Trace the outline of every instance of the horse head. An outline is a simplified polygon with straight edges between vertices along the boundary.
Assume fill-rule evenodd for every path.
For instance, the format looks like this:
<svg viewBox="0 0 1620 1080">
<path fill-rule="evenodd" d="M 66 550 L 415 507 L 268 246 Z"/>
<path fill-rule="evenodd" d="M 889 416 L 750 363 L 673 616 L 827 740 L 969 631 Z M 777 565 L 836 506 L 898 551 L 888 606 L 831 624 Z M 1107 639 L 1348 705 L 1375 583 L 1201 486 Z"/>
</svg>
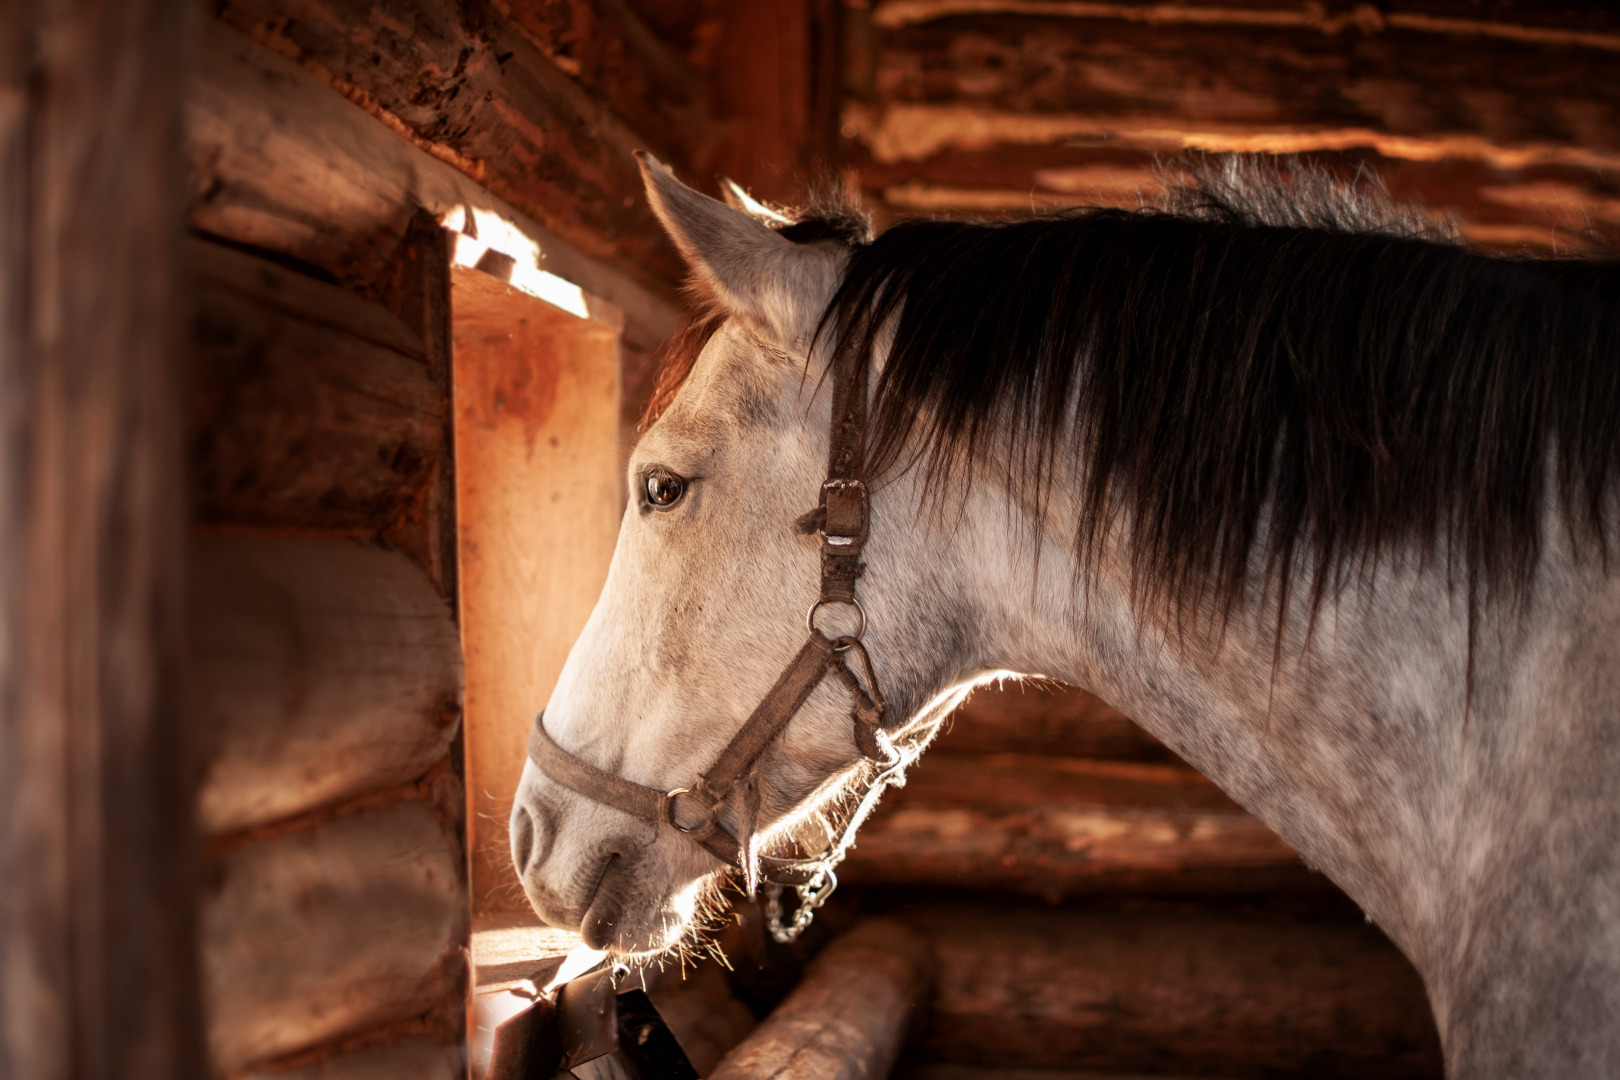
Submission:
<svg viewBox="0 0 1620 1080">
<path fill-rule="evenodd" d="M 897 509 L 917 500 L 914 483 L 901 475 L 872 498 L 883 523 L 846 564 L 864 563 L 859 602 L 825 603 L 824 552 L 843 538 L 826 538 L 824 496 L 836 392 L 826 368 L 831 340 L 820 330 L 849 251 L 835 240 L 796 243 L 754 216 L 686 188 L 655 160 L 642 160 L 650 202 L 722 320 L 669 404 L 638 442 L 627 467 L 628 501 L 605 587 L 557 682 L 520 783 L 511 820 L 512 857 L 530 903 L 546 922 L 580 930 L 588 944 L 628 956 L 674 947 L 701 918 L 727 869 L 753 870 L 751 850 L 792 832 L 862 781 L 896 751 L 886 738 L 862 751 L 857 703 L 872 722 L 881 677 L 890 729 L 961 678 L 933 636 L 949 633 L 954 621 L 928 609 L 944 603 L 938 562 L 916 558 L 922 527 L 915 513 Z M 691 791 L 748 725 L 767 742 L 702 797 Z M 750 719 L 779 683 L 798 678 L 798 688 L 763 731 Z M 606 786 L 629 792 L 615 801 Z"/>
</svg>

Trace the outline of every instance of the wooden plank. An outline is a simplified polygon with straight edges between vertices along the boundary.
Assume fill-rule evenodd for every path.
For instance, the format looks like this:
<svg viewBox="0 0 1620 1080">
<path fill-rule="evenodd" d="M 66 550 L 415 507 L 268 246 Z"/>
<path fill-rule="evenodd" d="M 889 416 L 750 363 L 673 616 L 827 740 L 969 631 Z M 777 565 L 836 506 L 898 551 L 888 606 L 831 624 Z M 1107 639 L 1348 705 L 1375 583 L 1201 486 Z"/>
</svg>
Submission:
<svg viewBox="0 0 1620 1080">
<path fill-rule="evenodd" d="M 928 991 L 933 963 L 926 943 L 905 925 L 892 919 L 867 919 L 833 941 L 810 964 L 801 983 L 769 1016 L 709 1074 L 712 1080 L 746 1080 L 765 1076 L 787 1080 L 859 1080 L 886 1077 L 900 1054 L 913 1015 Z"/>
<path fill-rule="evenodd" d="M 461 548 L 461 629 L 466 662 L 467 780 L 474 914 L 528 907 L 511 866 L 507 824 L 514 794 L 525 764 L 527 735 L 599 595 L 612 554 L 625 495 L 620 452 L 620 363 L 614 327 L 564 311 L 474 269 L 457 266 L 453 276 L 458 530 Z"/>
<path fill-rule="evenodd" d="M 259 826 L 416 779 L 444 758 L 458 729 L 462 680 L 459 641 L 450 608 L 423 570 L 402 554 L 343 539 L 203 537 L 194 542 L 191 617 L 197 710 L 208 746 L 198 806 L 201 826 L 213 834 Z"/>
<path fill-rule="evenodd" d="M 202 915 L 203 978 L 209 1009 L 208 1036 L 215 1071 L 231 1073 L 378 1025 L 429 1015 L 449 993 L 459 1010 L 465 989 L 465 911 L 458 845 L 426 803 L 411 801 L 240 847 L 216 859 Z"/>
<path fill-rule="evenodd" d="M 1360 925 L 1291 924 L 1219 915 L 1115 914 L 1029 909 L 1002 906 L 908 907 L 906 922 L 929 940 L 939 969 L 927 1022 L 912 1050 L 918 1059 L 967 1064 L 1163 1073 L 1438 1078 L 1442 1072 L 1440 1047 L 1421 982 L 1409 963 L 1373 928 Z"/>
<path fill-rule="evenodd" d="M 184 353 L 178 193 L 183 177 L 178 155 L 181 84 L 189 47 L 185 6 L 147 0 L 44 2 L 0 6 L 0 337 L 0 511 L 8 540 L 0 567 L 0 977 L 0 1075 L 32 1080 L 193 1078 L 203 1073 L 195 973 L 188 739 L 181 694 L 184 490 L 179 366 Z"/>
<path fill-rule="evenodd" d="M 311 73 L 221 23 L 205 21 L 202 46 L 186 108 L 191 223 L 202 232 L 299 260 L 358 290 L 371 289 L 394 272 L 402 243 L 420 209 L 439 218 L 471 208 L 491 214 L 539 250 L 542 267 L 626 312 L 626 340 L 650 351 L 679 323 L 680 311 L 673 301 L 675 278 L 642 284 L 621 263 L 598 262 L 449 163 L 440 160 L 336 94 Z M 639 178 L 624 194 L 640 195 Z"/>
<path fill-rule="evenodd" d="M 1086 893 L 1135 891 L 1182 895 L 1325 891 L 1332 886 L 1302 863 L 1294 851 L 1262 823 L 1232 803 L 1201 775 L 1187 766 L 1091 761 L 1028 755 L 944 755 L 927 757 L 912 770 L 906 787 L 890 793 L 863 828 L 840 876 L 850 881 L 874 884 L 941 885 L 1026 892 L 1052 899 Z"/>
<path fill-rule="evenodd" d="M 582 88 L 485 2 L 414 0 L 382 12 L 364 0 L 224 0 L 213 7 L 218 18 L 296 62 L 406 137 L 529 214 L 593 258 L 608 259 L 645 284 L 665 285 L 678 281 L 684 269 L 648 207 L 632 151 L 641 147 L 670 155 L 649 133 L 631 131 L 607 106 Z"/>
<path fill-rule="evenodd" d="M 190 390 L 191 454 L 197 519 L 205 523 L 387 537 L 428 563 L 433 518 L 424 512 L 434 496 L 441 459 L 446 451 L 448 396 L 427 370 L 422 339 L 382 305 L 250 255 L 214 244 L 194 242 L 190 250 L 199 273 L 194 332 L 196 347 Z"/>
</svg>

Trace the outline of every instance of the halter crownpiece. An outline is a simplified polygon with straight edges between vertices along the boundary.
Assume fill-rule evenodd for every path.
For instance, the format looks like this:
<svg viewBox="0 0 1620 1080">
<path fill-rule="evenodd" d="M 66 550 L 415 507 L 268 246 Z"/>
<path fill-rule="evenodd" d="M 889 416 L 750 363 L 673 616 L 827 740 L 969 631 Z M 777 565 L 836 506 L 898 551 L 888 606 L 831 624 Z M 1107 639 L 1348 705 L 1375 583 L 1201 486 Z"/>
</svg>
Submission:
<svg viewBox="0 0 1620 1080">
<path fill-rule="evenodd" d="M 860 559 L 870 526 L 869 490 L 857 476 L 867 408 L 867 368 L 849 349 L 834 352 L 832 419 L 827 476 L 816 508 L 798 520 L 797 530 L 821 535 L 821 592 L 806 614 L 807 640 L 712 765 L 689 786 L 662 792 L 602 770 L 563 750 L 544 729 L 543 712 L 535 719 L 527 754 L 544 775 L 583 796 L 683 834 L 726 863 L 738 866 L 752 895 L 761 878 L 773 886 L 796 886 L 802 901 L 791 925 L 782 926 L 778 898 L 771 897 L 770 918 L 772 933 L 781 941 L 795 938 L 836 885 L 835 867 L 850 847 L 854 833 L 886 787 L 903 782 L 903 768 L 915 754 L 900 754 L 884 735 L 885 702 L 863 640 L 867 616 L 855 593 L 864 566 Z M 842 832 L 825 852 L 803 860 L 760 855 L 754 847 L 761 800 L 757 762 L 829 673 L 850 692 L 854 742 L 863 756 L 882 766 Z M 833 604 L 853 607 L 859 621 L 854 634 L 828 638 L 816 625 L 818 612 Z M 721 812 L 732 805 L 735 832 L 721 821 Z M 851 653 L 861 661 L 859 677 L 846 660 Z M 687 802 L 696 804 L 697 816 L 685 811 Z"/>
</svg>

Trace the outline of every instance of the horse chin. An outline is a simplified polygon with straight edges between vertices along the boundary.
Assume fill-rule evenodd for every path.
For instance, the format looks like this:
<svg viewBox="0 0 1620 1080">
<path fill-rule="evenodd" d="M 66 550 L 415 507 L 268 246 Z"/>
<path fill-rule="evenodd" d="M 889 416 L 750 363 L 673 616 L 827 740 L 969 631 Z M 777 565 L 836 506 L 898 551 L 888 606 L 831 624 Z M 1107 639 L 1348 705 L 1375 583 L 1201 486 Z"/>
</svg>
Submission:
<svg viewBox="0 0 1620 1080">
<path fill-rule="evenodd" d="M 705 891 L 706 882 L 700 881 L 674 893 L 650 894 L 637 873 L 638 863 L 616 855 L 610 859 L 580 921 L 579 928 L 583 942 L 589 947 L 602 950 L 626 961 L 648 960 L 674 949 L 694 930 L 697 903 L 689 902 Z"/>
</svg>

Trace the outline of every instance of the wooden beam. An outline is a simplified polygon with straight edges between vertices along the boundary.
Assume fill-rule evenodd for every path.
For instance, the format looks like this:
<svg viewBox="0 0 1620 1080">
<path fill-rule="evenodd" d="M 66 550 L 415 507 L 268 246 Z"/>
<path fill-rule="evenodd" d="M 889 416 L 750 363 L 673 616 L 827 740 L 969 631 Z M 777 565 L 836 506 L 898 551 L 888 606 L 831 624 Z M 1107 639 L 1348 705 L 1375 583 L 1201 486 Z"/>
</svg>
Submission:
<svg viewBox="0 0 1620 1080">
<path fill-rule="evenodd" d="M 928 991 L 932 962 L 927 945 L 908 926 L 890 919 L 867 919 L 833 941 L 810 964 L 801 983 L 769 1016 L 709 1074 L 711 1080 L 749 1080 L 761 1076 L 784 1080 L 862 1080 L 887 1076 L 899 1055 L 914 1015 Z"/>
<path fill-rule="evenodd" d="M 481 210 L 504 222 L 539 253 L 540 267 L 621 308 L 626 317 L 626 343 L 649 352 L 678 325 L 681 314 L 673 300 L 675 277 L 648 276 L 637 259 L 598 260 L 465 174 L 336 94 L 310 72 L 229 27 L 210 21 L 202 27 L 203 46 L 186 106 L 191 223 L 199 231 L 302 262 L 354 290 L 385 293 L 407 234 L 421 209 L 436 217 Z M 655 225 L 648 220 L 637 227 L 646 239 L 663 243 Z M 617 196 L 640 194 L 639 179 Z"/>
<path fill-rule="evenodd" d="M 188 8 L 159 0 L 44 1 L 0 6 L 0 52 L 5 108 L 0 113 L 0 517 L 8 539 L 0 563 L 0 1000 L 0 1075 L 44 1080 L 155 1080 L 203 1075 L 194 934 L 195 874 L 188 728 L 181 689 L 184 497 L 181 386 L 185 300 L 180 269 L 180 74 L 189 66 Z"/>
<path fill-rule="evenodd" d="M 1440 1047 L 1422 984 L 1408 962 L 1372 926 L 1299 923 L 1211 914 L 1117 914 L 1021 908 L 1003 905 L 910 907 L 903 913 L 908 925 L 927 939 L 937 958 L 936 988 L 925 1026 L 911 1046 L 915 1060 L 987 1065 L 1209 1075 L 1307 1075 L 1326 1079 L 1351 1077 L 1438 1078 L 1441 1074 Z"/>
<path fill-rule="evenodd" d="M 1290 28 L 1196 24 L 1161 25 L 987 14 L 904 25 L 884 34 L 876 54 L 873 97 L 846 107 L 844 127 L 880 161 L 919 160 L 946 148 L 1091 139 L 1152 150 L 1191 148 L 1291 152 L 1373 148 L 1387 156 L 1427 160 L 1460 156 L 1504 167 L 1560 163 L 1607 169 L 1620 161 L 1620 77 L 1609 52 L 1480 38 L 1463 49 L 1444 37 L 1408 33 L 1327 35 Z"/>
<path fill-rule="evenodd" d="M 1181 761 L 1173 752 L 1113 707 L 1092 694 L 1069 687 L 1031 682 L 978 689 L 952 716 L 945 731 L 935 740 L 926 761 L 946 755 L 1025 754 L 1129 762 L 1173 764 Z"/>
<path fill-rule="evenodd" d="M 632 131 L 614 111 L 571 78 L 487 3 L 426 0 L 392 6 L 386 13 L 361 0 L 224 0 L 214 6 L 219 19 L 293 60 L 386 125 L 530 215 L 593 258 L 609 260 L 645 284 L 664 288 L 678 281 L 684 270 L 646 203 L 633 149 L 650 149 L 670 157 L 677 156 L 646 132 Z"/>
</svg>

